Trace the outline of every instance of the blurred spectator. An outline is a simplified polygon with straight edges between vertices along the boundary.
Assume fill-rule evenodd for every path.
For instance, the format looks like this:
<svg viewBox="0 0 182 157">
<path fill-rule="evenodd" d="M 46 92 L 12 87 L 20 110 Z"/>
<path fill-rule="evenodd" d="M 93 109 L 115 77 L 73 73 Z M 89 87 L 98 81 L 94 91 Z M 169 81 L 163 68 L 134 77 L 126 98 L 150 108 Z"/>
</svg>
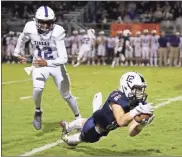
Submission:
<svg viewBox="0 0 182 157">
<path fill-rule="evenodd" d="M 179 54 L 179 49 L 180 39 L 177 35 L 175 31 L 172 36 L 171 36 L 169 41 L 170 47 L 170 52 L 169 57 L 170 61 L 169 59 L 169 64 L 171 67 L 174 63 L 174 66 L 177 66 L 177 61 Z"/>
<path fill-rule="evenodd" d="M 161 35 L 159 39 L 158 38 L 159 48 L 159 66 L 162 66 L 163 61 L 164 62 L 164 66 L 167 66 L 167 49 L 168 51 L 167 46 L 168 40 L 166 36 L 165 37 L 165 32 L 163 32 L 165 31 L 161 32 Z"/>
</svg>

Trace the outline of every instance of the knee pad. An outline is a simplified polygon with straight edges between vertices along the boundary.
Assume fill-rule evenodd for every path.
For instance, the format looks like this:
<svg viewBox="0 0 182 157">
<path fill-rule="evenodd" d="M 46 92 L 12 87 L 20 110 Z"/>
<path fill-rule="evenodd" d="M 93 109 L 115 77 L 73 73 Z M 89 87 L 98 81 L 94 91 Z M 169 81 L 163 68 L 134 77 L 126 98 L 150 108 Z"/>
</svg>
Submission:
<svg viewBox="0 0 182 157">
<path fill-rule="evenodd" d="M 40 88 L 34 87 L 33 91 L 34 90 L 36 92 L 42 92 L 43 90 L 43 88 Z"/>
</svg>

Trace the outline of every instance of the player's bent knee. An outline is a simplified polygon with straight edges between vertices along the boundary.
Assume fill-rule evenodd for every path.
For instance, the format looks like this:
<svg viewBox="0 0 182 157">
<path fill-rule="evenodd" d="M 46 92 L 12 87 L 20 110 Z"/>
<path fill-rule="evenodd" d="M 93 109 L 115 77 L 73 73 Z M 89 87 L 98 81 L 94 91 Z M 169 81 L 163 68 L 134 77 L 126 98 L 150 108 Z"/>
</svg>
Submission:
<svg viewBox="0 0 182 157">
<path fill-rule="evenodd" d="M 35 89 L 36 88 L 44 89 L 45 83 L 40 81 L 34 81 L 33 85 Z"/>
<path fill-rule="evenodd" d="M 34 87 L 34 91 L 39 92 L 41 93 L 43 90 L 43 88 L 40 88 Z"/>
</svg>

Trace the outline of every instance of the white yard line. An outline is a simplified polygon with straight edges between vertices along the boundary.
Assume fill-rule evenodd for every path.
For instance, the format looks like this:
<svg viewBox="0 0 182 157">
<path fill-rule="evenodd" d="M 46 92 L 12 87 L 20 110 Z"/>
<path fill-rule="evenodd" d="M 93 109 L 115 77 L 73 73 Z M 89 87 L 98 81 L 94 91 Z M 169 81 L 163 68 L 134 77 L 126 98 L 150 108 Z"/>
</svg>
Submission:
<svg viewBox="0 0 182 157">
<path fill-rule="evenodd" d="M 23 100 L 32 98 L 34 96 L 23 96 L 25 97 L 20 97 L 20 100 Z M 74 97 L 76 100 L 81 98 L 77 97 L 74 96 Z"/>
<path fill-rule="evenodd" d="M 179 97 L 170 98 L 166 101 L 160 103 L 156 105 L 155 106 L 156 109 L 164 106 L 171 103 L 172 102 L 182 100 L 182 96 L 177 96 Z"/>
<path fill-rule="evenodd" d="M 32 98 L 32 96 L 23 96 L 25 97 L 20 97 L 20 100 L 23 100 Z"/>
<path fill-rule="evenodd" d="M 33 79 L 27 79 L 23 80 L 18 80 L 5 82 L 2 82 L 2 85 L 8 84 L 17 83 L 26 82 L 31 80 Z"/>
<path fill-rule="evenodd" d="M 45 145 L 34 149 L 19 156 L 30 156 L 42 151 L 49 149 L 56 146 L 61 143 L 63 143 L 63 142 L 62 140 L 58 140 L 58 141 L 51 143 Z M 182 96 L 177 96 L 179 97 L 170 98 L 166 101 L 156 104 L 155 107 L 156 109 L 164 106 L 171 103 L 172 102 L 173 102 L 177 101 L 182 100 Z"/>
<path fill-rule="evenodd" d="M 56 142 L 50 143 L 46 145 L 42 146 L 38 148 L 36 148 L 31 151 L 27 152 L 25 154 L 19 155 L 22 156 L 30 156 L 36 153 L 49 149 L 56 146 L 61 143 L 63 143 L 63 141 L 61 140 L 57 140 Z"/>
</svg>

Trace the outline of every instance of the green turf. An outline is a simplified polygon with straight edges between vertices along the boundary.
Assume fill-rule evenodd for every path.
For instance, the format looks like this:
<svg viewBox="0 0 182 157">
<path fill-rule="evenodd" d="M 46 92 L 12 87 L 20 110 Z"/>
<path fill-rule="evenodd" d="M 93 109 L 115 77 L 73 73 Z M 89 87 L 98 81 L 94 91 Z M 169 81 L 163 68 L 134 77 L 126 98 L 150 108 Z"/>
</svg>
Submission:
<svg viewBox="0 0 182 157">
<path fill-rule="evenodd" d="M 58 91 L 51 77 L 47 83 L 43 96 L 43 129 L 37 132 L 33 127 L 32 122 L 34 110 L 34 107 L 32 99 L 20 100 L 20 97 L 32 95 L 32 81 L 29 81 L 2 85 L 2 156 L 8 156 L 19 155 L 36 148 L 55 141 L 59 139 L 60 135 L 60 129 L 58 123 L 60 120 L 64 119 L 68 121 L 73 120 L 73 115 L 68 106 L 60 96 Z M 75 149 L 68 148 L 65 144 L 61 144 L 45 151 L 40 152 L 34 155 L 64 156 L 65 155 L 71 156 L 92 155 L 113 155 L 111 156 L 142 155 L 182 155 L 182 120 L 181 116 L 182 106 L 182 101 L 177 101 L 156 110 L 156 118 L 152 124 L 146 128 L 136 137 L 129 137 L 128 134 L 127 128 L 122 128 L 111 132 L 109 136 L 94 144 L 81 144 Z M 160 98 L 170 98 L 182 95 L 182 68 L 159 68 L 137 67 L 124 67 L 110 68 L 109 66 L 103 67 L 82 66 L 75 68 L 67 65 L 68 72 L 70 73 L 71 83 L 71 87 L 73 95 L 80 98 L 78 101 L 80 110 L 83 117 L 87 117 L 91 115 L 92 111 L 92 107 L 91 103 L 93 95 L 97 92 L 102 91 L 104 100 L 112 90 L 118 87 L 121 74 L 128 71 L 137 71 L 143 74 L 148 85 L 147 93 L 149 94 L 148 100 L 155 103 L 154 105 L 161 102 Z M 26 75 L 23 69 L 26 65 L 2 65 L 2 83 L 17 80 L 25 80 L 31 78 L 31 76 Z"/>
</svg>

